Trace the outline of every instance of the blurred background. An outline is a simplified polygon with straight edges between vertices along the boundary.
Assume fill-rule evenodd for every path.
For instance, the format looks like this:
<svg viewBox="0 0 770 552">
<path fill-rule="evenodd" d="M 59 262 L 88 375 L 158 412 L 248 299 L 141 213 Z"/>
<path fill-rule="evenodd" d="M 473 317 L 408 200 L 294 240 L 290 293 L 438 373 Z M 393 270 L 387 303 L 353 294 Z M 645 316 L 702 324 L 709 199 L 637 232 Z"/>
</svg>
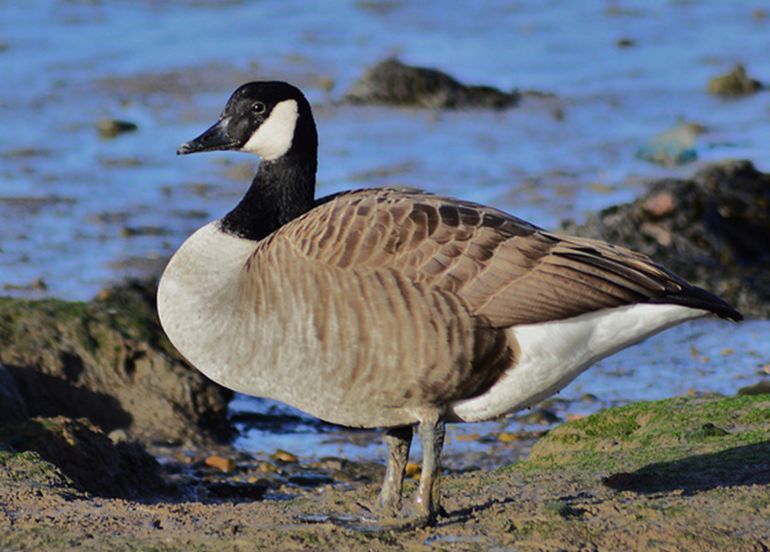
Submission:
<svg viewBox="0 0 770 552">
<path fill-rule="evenodd" d="M 4 295 L 85 300 L 126 277 L 158 275 L 168 257 L 193 230 L 226 213 L 247 187 L 259 159 L 229 152 L 177 158 L 175 148 L 212 124 L 233 89 L 251 79 L 287 80 L 302 88 L 313 104 L 320 136 L 319 195 L 355 187 L 401 184 L 488 203 L 550 229 L 565 219 L 584 220 L 589 212 L 638 197 L 650 178 L 690 175 L 699 165 L 726 158 L 750 158 L 760 170 L 770 171 L 770 94 L 765 90 L 734 99 L 708 93 L 709 81 L 742 63 L 750 77 L 770 83 L 770 6 L 760 1 L 681 0 L 414 2 L 396 0 L 280 1 L 27 0 L 0 4 L 0 286 Z M 767 321 L 735 326 L 709 321 L 684 326 L 606 361 L 564 391 L 574 414 L 621 402 L 700 391 L 730 392 L 756 379 L 768 357 Z M 368 67 L 393 55 L 408 64 L 437 68 L 466 83 L 530 92 L 514 109 L 457 111 L 350 105 L 341 100 Z M 235 409 L 275 410 L 275 405 L 238 398 Z M 729 339 L 733 353 L 720 355 Z M 662 143 L 667 155 L 655 155 Z"/>
</svg>

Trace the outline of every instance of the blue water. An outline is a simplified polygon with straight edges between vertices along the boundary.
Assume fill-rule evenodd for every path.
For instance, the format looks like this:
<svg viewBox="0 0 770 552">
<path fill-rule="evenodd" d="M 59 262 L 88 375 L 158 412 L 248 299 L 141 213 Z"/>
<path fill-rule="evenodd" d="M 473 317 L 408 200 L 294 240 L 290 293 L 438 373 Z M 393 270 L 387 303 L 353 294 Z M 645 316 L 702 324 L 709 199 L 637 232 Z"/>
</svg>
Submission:
<svg viewBox="0 0 770 552">
<path fill-rule="evenodd" d="M 402 184 L 489 203 L 549 228 L 565 218 L 582 220 L 588 212 L 638 196 L 648 178 L 689 174 L 704 162 L 727 158 L 751 158 L 760 169 L 770 171 L 770 92 L 736 100 L 721 100 L 705 93 L 707 79 L 742 61 L 754 77 L 770 83 L 770 9 L 754 1 L 695 0 L 543 2 L 528 0 L 475 3 L 354 0 L 317 3 L 293 1 L 166 1 L 32 0 L 0 4 L 0 283 L 8 294 L 86 299 L 125 276 L 153 273 L 192 230 L 228 211 L 243 191 L 258 159 L 229 153 L 175 157 L 176 147 L 212 123 L 230 92 L 246 79 L 288 79 L 303 88 L 314 105 L 320 136 L 319 194 L 353 187 Z M 617 356 L 584 375 L 562 394 L 595 393 L 603 404 L 678 394 L 691 389 L 729 392 L 760 377 L 757 367 L 768 363 L 767 321 L 739 326 L 698 321 Z M 367 66 L 394 54 L 406 62 L 440 68 L 466 82 L 555 93 L 556 99 L 526 99 L 519 108 L 503 112 L 472 111 L 456 112 L 343 106 L 337 101 Z M 695 141 L 698 162 L 675 168 L 659 167 L 634 156 L 639 147 L 681 120 L 699 122 L 708 130 Z M 94 124 L 104 117 L 136 122 L 140 130 L 108 140 L 99 137 Z M 262 447 L 254 430 L 241 441 L 244 447 Z M 689 354 L 692 343 L 711 360 L 705 363 Z M 46 290 L 16 289 L 42 279 Z M 145 236 L 129 230 L 154 226 Z M 619 39 L 632 40 L 632 47 L 618 47 Z M 727 343 L 735 352 L 719 355 Z"/>
</svg>

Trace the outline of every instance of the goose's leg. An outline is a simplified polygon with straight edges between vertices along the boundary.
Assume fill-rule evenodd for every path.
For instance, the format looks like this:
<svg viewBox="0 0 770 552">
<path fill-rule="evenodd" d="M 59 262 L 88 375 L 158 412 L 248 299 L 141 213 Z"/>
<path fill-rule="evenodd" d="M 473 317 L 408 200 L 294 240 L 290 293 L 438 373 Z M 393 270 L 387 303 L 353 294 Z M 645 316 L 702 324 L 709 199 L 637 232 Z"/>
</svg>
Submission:
<svg viewBox="0 0 770 552">
<path fill-rule="evenodd" d="M 379 508 L 384 517 L 395 517 L 400 511 L 404 477 L 413 433 L 412 426 L 401 426 L 385 430 L 385 441 L 388 447 L 388 459 L 385 477 L 378 501 Z"/>
<path fill-rule="evenodd" d="M 440 473 L 440 457 L 443 445 L 445 432 L 445 422 L 436 416 L 434 419 L 422 420 L 419 425 L 419 429 L 423 453 L 422 470 L 416 500 L 416 513 L 419 520 L 431 524 L 435 521 L 440 509 L 439 477 Z"/>
</svg>

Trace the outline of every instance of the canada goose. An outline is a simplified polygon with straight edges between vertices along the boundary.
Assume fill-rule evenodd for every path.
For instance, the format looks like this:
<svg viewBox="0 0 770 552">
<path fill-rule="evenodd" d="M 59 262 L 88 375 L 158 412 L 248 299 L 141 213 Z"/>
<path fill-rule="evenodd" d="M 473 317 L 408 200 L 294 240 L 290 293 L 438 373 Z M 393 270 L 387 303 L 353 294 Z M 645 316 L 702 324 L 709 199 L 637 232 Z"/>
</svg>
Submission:
<svg viewBox="0 0 770 552">
<path fill-rule="evenodd" d="M 491 207 L 416 191 L 383 188 L 349 191 L 314 200 L 318 140 L 310 106 L 300 90 L 284 82 L 253 82 L 236 89 L 214 126 L 178 149 L 179 155 L 216 149 L 256 153 L 262 159 L 251 186 L 233 211 L 193 233 L 172 257 L 161 279 L 158 294 L 159 316 L 171 341 L 191 363 L 213 380 L 238 392 L 280 400 L 324 420 L 351 427 L 384 427 L 390 455 L 379 501 L 383 515 L 394 516 L 400 510 L 403 479 L 414 424 L 418 424 L 423 448 L 423 467 L 416 498 L 416 520 L 433 521 L 439 509 L 439 461 L 446 421 L 477 421 L 493 419 L 534 404 L 564 387 L 594 362 L 673 325 L 710 314 L 738 321 L 742 315 L 721 299 L 690 284 L 640 254 L 607 243 L 548 232 Z"/>
</svg>

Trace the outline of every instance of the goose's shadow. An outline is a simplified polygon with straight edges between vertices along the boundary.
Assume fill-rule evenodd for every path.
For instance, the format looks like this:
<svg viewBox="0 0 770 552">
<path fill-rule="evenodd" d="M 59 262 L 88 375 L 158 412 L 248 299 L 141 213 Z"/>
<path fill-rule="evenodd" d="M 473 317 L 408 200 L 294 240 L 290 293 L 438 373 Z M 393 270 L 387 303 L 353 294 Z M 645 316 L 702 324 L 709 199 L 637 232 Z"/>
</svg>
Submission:
<svg viewBox="0 0 770 552">
<path fill-rule="evenodd" d="M 731 448 L 718 452 L 691 456 L 673 461 L 650 464 L 632 472 L 615 473 L 603 479 L 603 483 L 614 490 L 635 492 L 639 494 L 648 494 L 661 492 L 680 491 L 687 495 L 722 487 L 731 487 L 770 484 L 770 440 L 758 443 Z"/>
<path fill-rule="evenodd" d="M 648 494 L 677 491 L 687 496 L 718 488 L 733 487 L 741 487 L 770 484 L 770 440 L 758 443 L 730 448 L 719 452 L 695 455 L 673 461 L 649 464 L 633 472 L 618 472 L 602 479 L 602 483 L 613 490 L 634 492 L 638 494 Z M 518 498 L 514 496 L 503 499 L 488 500 L 481 504 L 470 505 L 447 513 L 446 517 L 439 520 L 439 525 L 461 523 L 469 520 L 474 515 L 497 505 L 515 503 Z M 553 497 L 564 503 L 564 514 L 580 513 L 580 507 L 572 508 L 572 502 L 577 503 L 594 494 L 581 493 L 571 496 Z"/>
</svg>

